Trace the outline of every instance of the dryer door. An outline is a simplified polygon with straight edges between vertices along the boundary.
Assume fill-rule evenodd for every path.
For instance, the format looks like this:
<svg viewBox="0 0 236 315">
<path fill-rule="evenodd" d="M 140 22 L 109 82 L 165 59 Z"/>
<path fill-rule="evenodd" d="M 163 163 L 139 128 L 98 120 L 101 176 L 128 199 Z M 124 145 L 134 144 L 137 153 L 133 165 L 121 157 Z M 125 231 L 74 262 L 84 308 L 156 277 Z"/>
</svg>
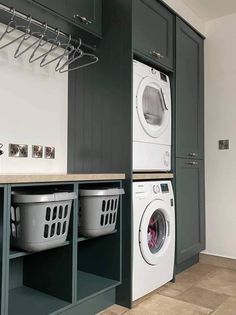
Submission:
<svg viewBox="0 0 236 315">
<path fill-rule="evenodd" d="M 170 242 L 170 220 L 167 210 L 167 205 L 164 201 L 156 199 L 150 203 L 147 207 L 144 212 L 140 223 L 139 236 L 139 240 L 141 253 L 146 262 L 151 265 L 157 265 L 161 257 L 167 250 Z"/>
<path fill-rule="evenodd" d="M 162 134 L 166 128 L 170 119 L 171 112 L 164 91 L 159 84 L 159 82 L 153 78 L 149 77 L 145 77 L 141 82 L 137 90 L 136 101 L 136 107 L 139 119 L 142 127 L 146 133 L 150 136 L 154 138 L 158 138 Z"/>
</svg>

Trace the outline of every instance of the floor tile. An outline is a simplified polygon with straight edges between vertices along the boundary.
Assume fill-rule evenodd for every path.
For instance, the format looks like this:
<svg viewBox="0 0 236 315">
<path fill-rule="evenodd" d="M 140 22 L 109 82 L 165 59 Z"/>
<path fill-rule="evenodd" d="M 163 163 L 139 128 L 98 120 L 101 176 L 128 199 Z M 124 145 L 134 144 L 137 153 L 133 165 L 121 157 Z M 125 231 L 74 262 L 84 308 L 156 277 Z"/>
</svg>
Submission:
<svg viewBox="0 0 236 315">
<path fill-rule="evenodd" d="M 109 310 L 116 314 L 116 315 L 120 315 L 127 311 L 128 309 L 122 306 L 115 304 L 109 308 L 107 309 Z"/>
<path fill-rule="evenodd" d="M 197 287 L 199 287 L 216 292 L 232 296 L 236 296 L 236 271 L 222 268 L 210 273 L 203 279 L 199 282 L 198 281 Z M 235 313 L 236 315 L 236 310 Z"/>
<path fill-rule="evenodd" d="M 216 311 L 211 314 L 213 315 L 235 315 L 236 313 L 236 298 L 230 297 L 218 308 L 217 309 Z"/>
<path fill-rule="evenodd" d="M 194 285 L 196 284 L 196 279 L 188 276 L 187 275 L 179 276 L 177 274 L 175 283 L 170 282 L 165 285 L 166 288 L 168 288 L 182 292 L 183 292 L 190 288 Z"/>
<path fill-rule="evenodd" d="M 199 263 L 189 268 L 176 276 L 176 279 L 187 279 L 196 281 L 200 281 L 203 278 L 210 273 L 219 269 L 219 267 L 213 266 L 206 264 Z"/>
<path fill-rule="evenodd" d="M 97 314 L 98 315 L 120 315 L 125 313 L 128 309 L 119 305 L 115 304 L 105 310 Z"/>
<path fill-rule="evenodd" d="M 175 297 L 181 294 L 182 292 L 178 290 L 171 287 L 165 286 L 163 286 L 159 292 L 158 293 L 158 294 L 170 297 Z"/>
<path fill-rule="evenodd" d="M 125 313 L 125 315 L 181 315 L 208 315 L 213 311 L 210 309 L 204 308 L 196 305 L 192 305 L 188 303 L 177 300 L 156 294 L 143 302 L 143 303 L 139 304 L 131 310 Z"/>
<path fill-rule="evenodd" d="M 205 264 L 201 264 L 199 263 L 181 273 L 176 276 L 176 282 L 174 283 L 169 282 L 165 287 L 167 287 L 178 291 L 183 292 L 189 289 L 193 286 L 198 282 L 203 279 L 209 274 L 215 271 L 219 270 L 219 268 L 218 267 Z"/>
<path fill-rule="evenodd" d="M 204 263 L 205 264 L 209 264 L 213 266 L 216 266 L 224 268 L 233 269 L 231 270 L 236 270 L 236 259 L 232 259 L 223 257 L 216 256 L 204 254 L 200 254 L 200 262 Z"/>
<path fill-rule="evenodd" d="M 228 299 L 228 295 L 221 294 L 208 290 L 201 288 L 195 287 L 193 287 L 178 296 L 177 295 L 176 299 L 184 301 L 193 304 L 208 308 L 214 310 L 220 305 Z"/>
</svg>

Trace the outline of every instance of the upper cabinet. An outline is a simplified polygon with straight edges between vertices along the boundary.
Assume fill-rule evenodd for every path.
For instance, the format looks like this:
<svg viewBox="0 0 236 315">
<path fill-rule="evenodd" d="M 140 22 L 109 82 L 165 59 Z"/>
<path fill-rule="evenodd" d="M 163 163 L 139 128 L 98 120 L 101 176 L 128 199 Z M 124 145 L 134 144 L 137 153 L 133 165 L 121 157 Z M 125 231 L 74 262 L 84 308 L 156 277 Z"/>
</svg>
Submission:
<svg viewBox="0 0 236 315">
<path fill-rule="evenodd" d="M 155 0 L 133 0 L 133 46 L 134 52 L 143 56 L 151 61 L 162 65 L 171 69 L 173 68 L 173 14 Z"/>
<path fill-rule="evenodd" d="M 204 56 L 203 47 L 203 39 L 185 23 L 181 19 L 177 18 L 176 33 L 176 157 L 200 159 L 203 159 L 204 143 L 204 68 L 203 60 Z"/>
<path fill-rule="evenodd" d="M 74 24 L 87 30 L 100 37 L 101 37 L 102 33 L 102 0 L 42 0 L 32 0 L 35 2 L 58 14 L 65 19 L 68 20 Z"/>
</svg>

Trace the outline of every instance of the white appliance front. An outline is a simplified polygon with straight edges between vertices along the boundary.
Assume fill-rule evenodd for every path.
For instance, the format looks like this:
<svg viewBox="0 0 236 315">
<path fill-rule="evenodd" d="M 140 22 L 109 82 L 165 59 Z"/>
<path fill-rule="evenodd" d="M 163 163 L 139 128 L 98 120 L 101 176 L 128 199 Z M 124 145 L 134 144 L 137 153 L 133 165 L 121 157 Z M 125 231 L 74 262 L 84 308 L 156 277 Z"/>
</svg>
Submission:
<svg viewBox="0 0 236 315">
<path fill-rule="evenodd" d="M 134 59 L 133 66 L 133 171 L 169 171 L 171 168 L 171 94 L 169 77 L 157 70 L 139 62 Z"/>
<path fill-rule="evenodd" d="M 173 278 L 175 245 L 175 219 L 174 198 L 171 181 L 155 181 L 153 182 L 134 182 L 133 185 L 133 250 L 132 295 L 132 300 L 134 301 L 165 284 Z"/>
</svg>

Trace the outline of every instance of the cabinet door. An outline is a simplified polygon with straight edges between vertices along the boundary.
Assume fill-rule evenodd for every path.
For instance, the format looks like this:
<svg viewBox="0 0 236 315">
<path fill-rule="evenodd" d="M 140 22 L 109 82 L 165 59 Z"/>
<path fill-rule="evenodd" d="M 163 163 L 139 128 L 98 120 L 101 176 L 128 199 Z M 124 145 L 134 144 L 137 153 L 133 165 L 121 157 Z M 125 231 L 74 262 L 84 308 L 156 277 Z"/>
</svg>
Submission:
<svg viewBox="0 0 236 315">
<path fill-rule="evenodd" d="M 101 35 L 102 4 L 102 0 L 44 0 L 34 0 L 34 1 L 53 11 L 76 24 L 98 35 Z"/>
<path fill-rule="evenodd" d="M 176 249 L 176 263 L 178 264 L 195 255 L 205 248 L 205 222 L 204 187 L 204 167 L 203 160 L 177 159 L 176 164 L 176 220 L 177 224 L 176 228 L 177 232 Z"/>
<path fill-rule="evenodd" d="M 176 156 L 186 158 L 203 158 L 204 144 L 204 92 L 203 88 L 204 86 L 203 43 L 203 39 L 187 25 L 177 17 L 176 38 Z"/>
<path fill-rule="evenodd" d="M 173 64 L 173 16 L 171 13 L 155 0 L 133 0 L 133 44 L 134 52 L 141 54 L 146 57 L 153 61 L 161 64 L 168 67 L 168 68 L 172 68 Z"/>
</svg>

